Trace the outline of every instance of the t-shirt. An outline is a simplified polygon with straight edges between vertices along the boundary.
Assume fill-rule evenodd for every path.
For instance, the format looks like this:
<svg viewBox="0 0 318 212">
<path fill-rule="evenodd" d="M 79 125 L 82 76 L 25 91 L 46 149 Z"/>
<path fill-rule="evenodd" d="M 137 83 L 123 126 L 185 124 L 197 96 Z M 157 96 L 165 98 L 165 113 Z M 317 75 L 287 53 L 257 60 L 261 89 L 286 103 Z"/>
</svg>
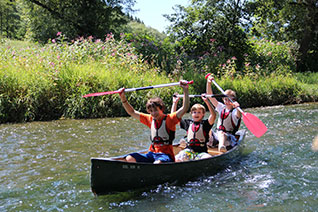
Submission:
<svg viewBox="0 0 318 212">
<path fill-rule="evenodd" d="M 170 157 L 174 160 L 175 160 L 174 156 L 173 147 L 172 145 L 165 145 L 153 148 L 155 147 L 152 145 L 150 145 L 149 150 L 150 151 L 156 153 L 164 153 L 170 155 Z M 166 120 L 166 128 L 167 130 L 175 132 L 176 130 L 176 126 L 180 121 L 180 120 L 175 113 L 168 114 Z M 153 118 L 150 114 L 140 113 L 140 117 L 139 118 L 141 123 L 142 123 L 150 128 L 151 128 L 151 125 Z M 158 120 L 158 122 L 162 122 L 162 120 Z"/>
<path fill-rule="evenodd" d="M 176 126 L 180 121 L 180 120 L 177 116 L 175 111 L 174 113 L 168 114 L 166 120 L 166 125 L 167 129 L 172 131 L 176 131 Z M 151 125 L 153 118 L 150 114 L 140 113 L 140 117 L 139 118 L 141 123 L 142 123 L 150 128 L 151 128 Z M 160 123 L 163 120 L 159 120 Z"/>
</svg>

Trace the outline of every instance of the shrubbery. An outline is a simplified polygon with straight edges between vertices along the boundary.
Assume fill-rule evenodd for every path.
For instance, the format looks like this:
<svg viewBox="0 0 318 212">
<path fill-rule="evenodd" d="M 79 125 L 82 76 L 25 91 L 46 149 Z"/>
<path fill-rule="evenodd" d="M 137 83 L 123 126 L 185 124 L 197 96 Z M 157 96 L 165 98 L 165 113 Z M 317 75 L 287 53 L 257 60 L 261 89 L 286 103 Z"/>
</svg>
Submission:
<svg viewBox="0 0 318 212">
<path fill-rule="evenodd" d="M 143 63 L 132 47 L 123 40 L 119 41 L 114 40 L 112 35 L 108 35 L 105 41 L 81 38 L 70 44 L 63 42 L 63 38 L 60 34 L 58 39 L 53 39 L 50 44 L 43 46 L 35 46 L 20 49 L 16 47 L 8 46 L 4 42 L 1 46 L 0 79 L 0 123 L 57 119 L 62 117 L 69 118 L 89 118 L 111 116 L 121 116 L 125 114 L 120 102 L 118 95 L 110 95 L 94 98 L 81 98 L 84 94 L 118 89 L 122 87 L 138 87 L 171 82 L 169 78 L 160 74 L 158 70 L 154 69 Z M 170 101 L 172 94 L 179 89 L 175 88 L 152 89 L 147 92 L 127 93 L 130 102 L 139 110 L 144 110 L 144 106 L 148 96 L 159 95 L 163 97 L 165 101 Z"/>
<path fill-rule="evenodd" d="M 275 48 L 267 41 L 256 41 L 255 54 L 246 55 L 245 67 L 240 71 L 236 66 L 236 57 L 226 58 L 220 56 L 219 60 L 214 60 L 214 56 L 206 56 L 198 60 L 186 58 L 186 55 L 173 52 L 172 44 L 167 41 L 167 43 L 146 42 L 147 37 L 141 36 L 131 41 L 132 35 L 127 35 L 117 42 L 110 33 L 104 40 L 96 40 L 91 37 L 85 39 L 80 38 L 68 44 L 62 34 L 58 33 L 57 38 L 51 40 L 48 44 L 43 46 L 33 43 L 17 43 L 2 38 L 0 46 L 0 123 L 58 119 L 63 118 L 91 118 L 127 115 L 122 106 L 118 95 L 110 95 L 87 98 L 82 98 L 83 95 L 89 93 L 116 90 L 122 87 L 131 88 L 160 84 L 179 81 L 181 79 L 194 80 L 194 84 L 190 86 L 190 94 L 200 94 L 205 92 L 206 81 L 204 76 L 211 71 L 217 78 L 218 83 L 225 89 L 231 88 L 237 92 L 242 107 L 251 107 L 293 103 L 304 101 L 316 101 L 318 96 L 317 75 L 313 74 L 305 75 L 290 73 L 293 66 L 293 57 L 288 56 L 289 48 L 284 45 Z M 169 111 L 173 93 L 183 91 L 178 87 L 171 87 L 145 91 L 126 93 L 130 103 L 138 110 L 144 111 L 146 102 L 149 97 L 156 95 L 162 97 Z M 159 62 L 164 68 L 165 64 L 168 71 L 157 68 Z M 146 52 L 150 51 L 149 55 L 141 55 L 140 52 Z M 193 99 L 191 103 L 202 101 L 199 99 Z M 217 65 L 216 61 L 222 61 L 226 61 Z M 210 67 L 209 64 L 215 64 L 217 67 Z M 268 46 L 263 48 L 262 44 Z M 268 64 L 269 60 L 273 62 Z M 271 56 L 268 52 L 272 52 Z"/>
</svg>

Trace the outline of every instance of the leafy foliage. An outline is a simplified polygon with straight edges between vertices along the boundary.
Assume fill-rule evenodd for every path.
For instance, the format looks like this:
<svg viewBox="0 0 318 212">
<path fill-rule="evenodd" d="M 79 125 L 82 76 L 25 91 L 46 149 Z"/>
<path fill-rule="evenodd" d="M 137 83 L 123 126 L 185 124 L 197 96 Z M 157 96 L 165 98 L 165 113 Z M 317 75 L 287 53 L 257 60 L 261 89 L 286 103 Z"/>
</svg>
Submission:
<svg viewBox="0 0 318 212">
<path fill-rule="evenodd" d="M 283 0 L 279 1 L 271 0 L 258 0 L 256 1 L 251 1 L 248 6 L 247 9 L 254 17 L 251 24 L 253 24 L 252 33 L 257 36 L 267 36 L 270 40 L 287 41 L 296 41 L 299 46 L 297 57 L 297 71 L 317 71 L 316 64 L 316 59 L 318 55 L 318 0 L 303 0 L 297 1 Z"/>
<path fill-rule="evenodd" d="M 22 0 L 13 1 L 16 7 L 9 7 L 16 10 L 22 20 L 20 29 L 24 29 L 25 37 L 44 43 L 50 38 L 54 37 L 55 33 L 59 31 L 63 31 L 64 35 L 71 40 L 77 37 L 84 36 L 93 36 L 99 38 L 104 38 L 106 34 L 112 32 L 114 35 L 119 37 L 121 30 L 121 26 L 126 24 L 128 21 L 128 16 L 124 13 L 130 11 L 136 0 L 113 0 L 109 1 L 97 0 L 83 0 L 79 1 L 75 0 L 66 0 L 62 1 L 58 0 L 47 1 L 43 0 L 32 0 L 28 1 Z M 16 17 L 15 22 L 19 21 Z"/>
<path fill-rule="evenodd" d="M 249 51 L 249 45 L 247 41 L 247 37 L 243 29 L 244 26 L 240 20 L 244 14 L 243 8 L 245 3 L 239 3 L 242 1 L 234 1 L 198 0 L 188 7 L 184 7 L 179 5 L 176 9 L 176 13 L 170 16 L 166 16 L 171 23 L 170 34 L 176 42 L 178 47 L 178 53 L 184 52 L 189 57 L 192 59 L 196 59 L 200 57 L 218 57 L 219 61 L 215 63 L 212 58 L 207 65 L 213 70 L 220 62 L 223 63 L 229 58 L 234 56 L 239 59 L 236 61 L 239 68 L 243 66 L 242 59 L 245 52 Z"/>
<path fill-rule="evenodd" d="M 21 23 L 20 16 L 18 11 L 18 7 L 15 1 L 5 0 L 0 0 L 0 23 L 1 21 L 0 28 L 0 36 L 9 37 L 17 39 L 21 39 L 23 35 L 23 33 L 21 36 L 21 26 L 20 21 Z"/>
<path fill-rule="evenodd" d="M 22 48 L 9 47 L 5 41 L 1 46 L 0 75 L 0 122 L 47 120 L 61 118 L 87 118 L 111 116 L 120 116 L 126 114 L 122 108 L 118 95 L 110 95 L 97 98 L 81 98 L 84 94 L 118 89 L 122 87 L 138 87 L 171 82 L 168 78 L 159 74 L 156 69 L 151 69 L 139 59 L 132 47 L 124 41 L 116 41 L 110 33 L 105 41 L 81 38 L 70 44 L 63 41 L 63 35 L 59 33 L 58 37 L 45 46 L 34 46 Z M 137 94 L 133 93 L 127 94 L 128 100 L 139 110 L 143 111 L 147 97 L 154 95 L 164 96 L 165 101 L 171 101 L 171 96 L 178 88 L 156 89 Z"/>
</svg>

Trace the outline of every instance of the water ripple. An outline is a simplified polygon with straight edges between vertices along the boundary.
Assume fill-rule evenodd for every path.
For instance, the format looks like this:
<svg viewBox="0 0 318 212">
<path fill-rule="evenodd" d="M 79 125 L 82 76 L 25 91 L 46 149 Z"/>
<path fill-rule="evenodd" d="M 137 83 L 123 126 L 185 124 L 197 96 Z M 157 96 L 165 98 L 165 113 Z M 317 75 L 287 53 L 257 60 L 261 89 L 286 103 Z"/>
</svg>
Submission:
<svg viewBox="0 0 318 212">
<path fill-rule="evenodd" d="M 318 206 L 318 152 L 311 151 L 311 143 L 318 130 L 318 104 L 303 104 L 305 105 L 282 106 L 245 109 L 260 118 L 268 128 L 268 132 L 260 138 L 255 138 L 249 131 L 246 136 L 243 155 L 241 159 L 214 176 L 204 177 L 181 185 L 171 184 L 163 184 L 150 189 L 143 189 L 139 191 L 122 192 L 110 195 L 95 197 L 91 194 L 89 179 L 91 157 L 106 157 L 123 154 L 147 148 L 149 144 L 149 130 L 132 118 L 115 118 L 84 120 L 65 120 L 49 122 L 38 122 L 19 124 L 0 125 L 0 147 L 3 151 L 0 155 L 0 211 L 106 211 L 110 210 L 121 211 L 246 211 L 315 211 Z M 178 128 L 176 138 L 181 138 L 185 133 Z"/>
</svg>

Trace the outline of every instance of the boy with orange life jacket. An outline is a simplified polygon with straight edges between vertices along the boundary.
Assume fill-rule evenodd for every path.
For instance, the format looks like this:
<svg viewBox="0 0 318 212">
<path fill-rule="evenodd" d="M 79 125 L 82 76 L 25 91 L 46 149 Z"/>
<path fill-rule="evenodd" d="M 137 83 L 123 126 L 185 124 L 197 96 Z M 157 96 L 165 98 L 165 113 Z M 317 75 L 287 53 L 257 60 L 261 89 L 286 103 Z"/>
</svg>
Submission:
<svg viewBox="0 0 318 212">
<path fill-rule="evenodd" d="M 216 109 L 219 115 L 217 125 L 217 131 L 216 135 L 218 142 L 219 140 L 218 149 L 219 151 L 224 152 L 230 149 L 236 145 L 236 141 L 235 134 L 239 128 L 241 120 L 242 115 L 240 111 L 235 108 L 240 106 L 238 102 L 236 102 L 236 93 L 232 90 L 229 89 L 224 92 L 229 97 L 222 97 L 224 104 L 218 101 L 214 98 L 208 97 L 209 99 Z M 211 74 L 207 79 L 207 85 L 206 90 L 207 94 L 213 94 L 211 86 L 211 83 L 214 79 Z M 233 103 L 228 99 L 230 98 L 235 102 Z"/>
<path fill-rule="evenodd" d="M 165 107 L 163 101 L 158 97 L 149 99 L 146 105 L 146 107 L 148 114 L 143 113 L 135 110 L 128 102 L 125 95 L 124 88 L 121 89 L 119 94 L 124 108 L 129 115 L 135 118 L 145 125 L 151 129 L 151 139 L 152 143 L 149 148 L 149 152 L 145 154 L 135 153 L 130 154 L 126 157 L 126 161 L 131 162 L 150 162 L 154 163 L 171 162 L 175 161 L 172 144 L 175 137 L 176 126 L 180 121 L 182 117 L 187 111 L 189 107 L 189 100 L 188 85 L 185 81 L 181 80 L 180 85 L 183 89 L 184 96 L 183 103 L 182 107 L 177 111 L 168 115 L 164 114 Z"/>
<path fill-rule="evenodd" d="M 187 137 L 186 148 L 178 153 L 176 156 L 176 162 L 201 159 L 212 157 L 207 151 L 208 150 L 207 145 L 209 141 L 209 132 L 213 125 L 216 118 L 215 112 L 208 100 L 204 95 L 201 96 L 203 100 L 207 105 L 210 112 L 210 115 L 208 119 L 203 120 L 206 110 L 204 106 L 200 104 L 196 104 L 191 107 L 191 113 L 192 119 L 182 119 L 180 122 L 180 128 L 181 128 L 187 131 Z M 173 97 L 173 103 L 171 111 L 172 112 L 176 110 L 176 106 L 179 99 L 178 97 Z"/>
</svg>

